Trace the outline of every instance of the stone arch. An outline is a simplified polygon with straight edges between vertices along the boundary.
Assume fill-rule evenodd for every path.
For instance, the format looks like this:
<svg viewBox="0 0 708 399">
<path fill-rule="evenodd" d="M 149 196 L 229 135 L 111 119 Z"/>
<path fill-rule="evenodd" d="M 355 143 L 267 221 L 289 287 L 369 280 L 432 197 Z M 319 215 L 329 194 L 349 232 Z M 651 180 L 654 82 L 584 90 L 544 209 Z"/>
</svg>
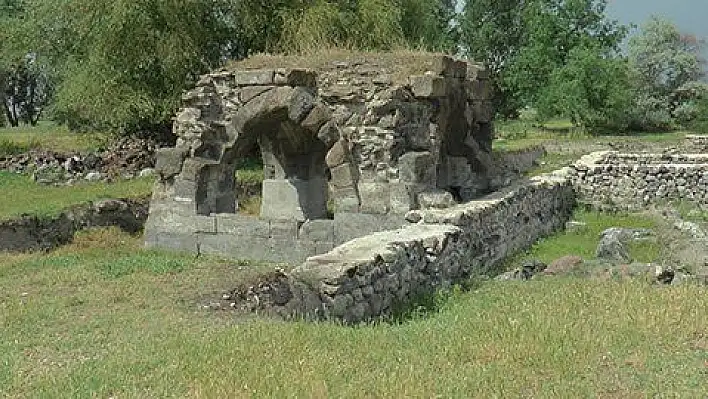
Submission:
<svg viewBox="0 0 708 399">
<path fill-rule="evenodd" d="M 484 192 L 492 167 L 489 145 L 492 130 L 489 91 L 483 70 L 473 64 L 437 55 L 427 55 L 416 74 L 404 76 L 398 64 L 383 60 L 340 62 L 336 60 L 317 67 L 318 73 L 306 68 L 225 69 L 202 76 L 195 88 L 185 93 L 173 127 L 178 145 L 158 151 L 156 170 L 158 175 L 146 228 L 146 245 L 229 255 L 251 259 L 300 260 L 367 233 L 396 228 L 407 222 L 406 214 L 417 209 L 449 207 Z M 254 148 L 259 148 L 265 168 L 260 218 L 239 216 L 235 188 L 235 166 Z M 331 220 L 327 207 L 329 195 L 333 207 Z"/>
<path fill-rule="evenodd" d="M 228 122 L 223 130 L 225 134 L 213 134 L 218 140 L 208 140 L 199 147 L 195 153 L 196 158 L 201 158 L 211 161 L 205 163 L 196 183 L 196 214 L 201 215 L 235 213 L 237 209 L 237 200 L 234 188 L 234 174 L 237 162 L 251 146 L 256 145 L 260 148 L 264 165 L 263 197 L 260 216 L 265 219 L 281 220 L 286 219 L 304 220 L 325 218 L 327 214 L 327 168 L 324 159 L 329 146 L 319 138 L 320 128 L 330 119 L 326 107 L 319 103 L 313 90 L 305 87 L 280 86 L 266 89 L 227 117 Z"/>
</svg>

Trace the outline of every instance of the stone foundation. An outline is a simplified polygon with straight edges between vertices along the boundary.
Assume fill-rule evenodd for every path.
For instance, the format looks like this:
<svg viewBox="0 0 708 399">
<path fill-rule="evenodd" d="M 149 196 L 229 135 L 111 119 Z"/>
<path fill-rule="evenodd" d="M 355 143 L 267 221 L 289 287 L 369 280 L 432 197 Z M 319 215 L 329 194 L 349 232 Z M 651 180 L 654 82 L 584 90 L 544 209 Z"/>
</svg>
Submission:
<svg viewBox="0 0 708 399">
<path fill-rule="evenodd" d="M 419 222 L 397 230 L 376 233 L 350 241 L 325 254 L 312 257 L 288 275 L 289 284 L 280 288 L 289 291 L 281 296 L 291 299 L 275 309 L 282 315 L 304 317 L 310 319 L 333 319 L 353 323 L 369 320 L 390 314 L 397 308 L 404 307 L 417 297 L 468 279 L 473 276 L 493 274 L 497 265 L 509 255 L 528 247 L 537 240 L 562 228 L 569 219 L 575 204 L 575 196 L 566 170 L 554 175 L 546 175 L 475 201 L 445 210 L 413 211 L 408 217 Z"/>
<path fill-rule="evenodd" d="M 697 153 L 704 153 L 708 152 L 708 135 L 686 135 L 686 143 L 689 151 Z"/>
<path fill-rule="evenodd" d="M 702 205 L 708 205 L 708 154 L 686 154 L 682 155 L 664 154 L 623 154 L 615 152 L 598 152 L 584 157 L 573 166 L 574 172 L 573 181 L 581 201 L 600 209 L 616 209 L 637 210 L 644 209 L 651 204 L 660 204 L 672 201 L 689 201 Z"/>
</svg>

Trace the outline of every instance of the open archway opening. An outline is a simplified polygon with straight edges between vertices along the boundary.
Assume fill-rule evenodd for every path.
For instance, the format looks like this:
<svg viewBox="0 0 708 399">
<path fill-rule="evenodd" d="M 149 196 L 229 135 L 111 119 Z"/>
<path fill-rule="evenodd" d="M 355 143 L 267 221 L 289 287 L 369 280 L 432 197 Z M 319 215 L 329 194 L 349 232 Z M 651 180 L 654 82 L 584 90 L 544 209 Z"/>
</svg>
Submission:
<svg viewBox="0 0 708 399">
<path fill-rule="evenodd" d="M 236 170 L 243 160 L 253 156 L 257 147 L 263 166 L 263 177 L 259 215 L 262 219 L 273 220 L 291 220 L 302 221 L 328 218 L 327 202 L 328 198 L 328 170 L 325 159 L 328 148 L 317 136 L 317 130 L 310 125 L 303 125 L 301 118 L 293 118 L 293 113 L 287 103 L 281 106 L 275 106 L 271 101 L 266 109 L 255 112 L 247 119 L 238 121 L 238 133 L 232 141 L 223 147 L 223 151 L 214 163 L 204 168 L 197 194 L 197 213 L 201 215 L 232 213 L 239 213 L 239 200 L 236 188 L 238 186 Z"/>
</svg>

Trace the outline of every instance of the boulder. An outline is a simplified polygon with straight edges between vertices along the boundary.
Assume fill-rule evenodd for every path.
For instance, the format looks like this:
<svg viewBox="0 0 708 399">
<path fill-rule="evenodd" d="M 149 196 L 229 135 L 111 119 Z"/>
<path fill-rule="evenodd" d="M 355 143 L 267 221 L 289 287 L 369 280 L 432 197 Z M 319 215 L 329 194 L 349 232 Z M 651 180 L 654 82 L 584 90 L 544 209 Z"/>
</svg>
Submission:
<svg viewBox="0 0 708 399">
<path fill-rule="evenodd" d="M 631 261 L 631 257 L 629 253 L 626 245 L 629 241 L 643 239 L 653 234 L 651 230 L 645 229 L 634 229 L 613 227 L 602 232 L 600 236 L 600 241 L 596 250 L 596 257 L 604 260 L 627 263 Z"/>
</svg>

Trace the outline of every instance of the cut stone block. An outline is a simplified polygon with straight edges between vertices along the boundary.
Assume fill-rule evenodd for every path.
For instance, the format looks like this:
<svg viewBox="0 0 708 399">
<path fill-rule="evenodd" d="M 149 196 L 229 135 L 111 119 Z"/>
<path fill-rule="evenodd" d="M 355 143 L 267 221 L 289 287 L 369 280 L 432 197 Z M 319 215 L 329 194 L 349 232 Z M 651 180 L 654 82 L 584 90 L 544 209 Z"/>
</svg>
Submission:
<svg viewBox="0 0 708 399">
<path fill-rule="evenodd" d="M 339 139 L 332 147 L 327 154 L 325 160 L 329 168 L 334 168 L 349 162 L 351 157 L 349 150 L 349 145 L 347 139 Z"/>
<path fill-rule="evenodd" d="M 188 153 L 188 148 L 182 147 L 177 147 L 173 148 L 162 148 L 157 151 L 155 169 L 162 179 L 166 180 L 179 174 L 182 170 L 182 165 Z"/>
<path fill-rule="evenodd" d="M 491 84 L 486 80 L 474 80 L 472 81 L 466 81 L 465 86 L 467 97 L 470 100 L 478 101 L 479 100 L 489 100 L 491 97 Z"/>
<path fill-rule="evenodd" d="M 493 117 L 493 107 L 491 101 L 473 101 L 473 109 L 475 121 L 481 123 L 488 123 L 492 121 Z"/>
<path fill-rule="evenodd" d="M 335 214 L 334 219 L 335 239 L 335 243 L 339 245 L 356 238 L 365 236 L 375 232 L 394 230 L 402 227 L 407 223 L 401 215 L 381 215 L 358 213 L 343 213 Z"/>
<path fill-rule="evenodd" d="M 356 213 L 360 211 L 360 200 L 358 192 L 355 186 L 349 186 L 351 187 L 335 188 L 332 191 L 332 197 L 334 204 L 334 213 L 343 212 L 347 212 Z"/>
<path fill-rule="evenodd" d="M 432 63 L 431 73 L 432 72 L 440 76 L 455 78 L 465 78 L 467 74 L 467 63 L 463 61 L 455 59 L 449 56 L 441 56 L 435 58 Z"/>
<path fill-rule="evenodd" d="M 358 185 L 358 190 L 361 201 L 360 211 L 364 213 L 379 214 L 387 214 L 390 209 L 390 191 L 388 183 L 378 183 L 360 182 Z"/>
<path fill-rule="evenodd" d="M 426 184 L 434 186 L 436 181 L 436 164 L 431 152 L 424 151 L 426 152 L 409 152 L 400 157 L 399 162 L 399 172 L 400 180 L 407 183 Z"/>
<path fill-rule="evenodd" d="M 301 240 L 322 243 L 332 243 L 334 240 L 334 220 L 308 220 L 300 228 L 298 238 Z"/>
<path fill-rule="evenodd" d="M 246 103 L 258 96 L 272 89 L 272 87 L 264 86 L 254 86 L 252 87 L 245 87 L 240 90 L 239 95 L 239 99 L 242 103 Z"/>
<path fill-rule="evenodd" d="M 336 189 L 348 187 L 355 186 L 358 180 L 358 172 L 350 163 L 346 163 L 339 166 L 335 167 L 331 169 L 331 176 L 330 185 Z"/>
<path fill-rule="evenodd" d="M 408 212 L 417 208 L 416 199 L 416 192 L 417 188 L 414 184 L 399 182 L 389 183 L 390 195 L 390 203 L 391 213 L 404 215 Z"/>
<path fill-rule="evenodd" d="M 427 75 L 423 75 L 421 76 L 412 76 L 410 79 L 411 88 L 414 95 L 419 98 L 435 98 L 444 97 L 447 93 L 447 87 L 445 78 L 439 76 Z"/>
<path fill-rule="evenodd" d="M 249 70 L 247 71 L 238 71 L 234 72 L 234 78 L 236 85 L 241 86 L 249 86 L 270 85 L 274 84 L 274 70 Z"/>
<path fill-rule="evenodd" d="M 271 220 L 293 220 L 304 221 L 310 219 L 318 219 L 325 218 L 327 213 L 326 207 L 327 197 L 327 183 L 325 179 L 318 178 L 307 180 L 292 179 L 288 180 L 264 180 L 263 185 L 261 212 L 261 218 Z"/>
<path fill-rule="evenodd" d="M 221 214 L 216 215 L 217 231 L 220 234 L 225 234 L 239 236 L 269 238 L 270 234 L 270 225 L 269 221 L 260 219 L 256 217 L 233 214 Z"/>
<path fill-rule="evenodd" d="M 287 85 L 295 87 L 297 86 L 304 87 L 310 87 L 308 88 L 316 87 L 317 83 L 317 75 L 314 71 L 306 69 L 277 69 L 275 72 L 275 83 L 279 85 Z"/>
</svg>

